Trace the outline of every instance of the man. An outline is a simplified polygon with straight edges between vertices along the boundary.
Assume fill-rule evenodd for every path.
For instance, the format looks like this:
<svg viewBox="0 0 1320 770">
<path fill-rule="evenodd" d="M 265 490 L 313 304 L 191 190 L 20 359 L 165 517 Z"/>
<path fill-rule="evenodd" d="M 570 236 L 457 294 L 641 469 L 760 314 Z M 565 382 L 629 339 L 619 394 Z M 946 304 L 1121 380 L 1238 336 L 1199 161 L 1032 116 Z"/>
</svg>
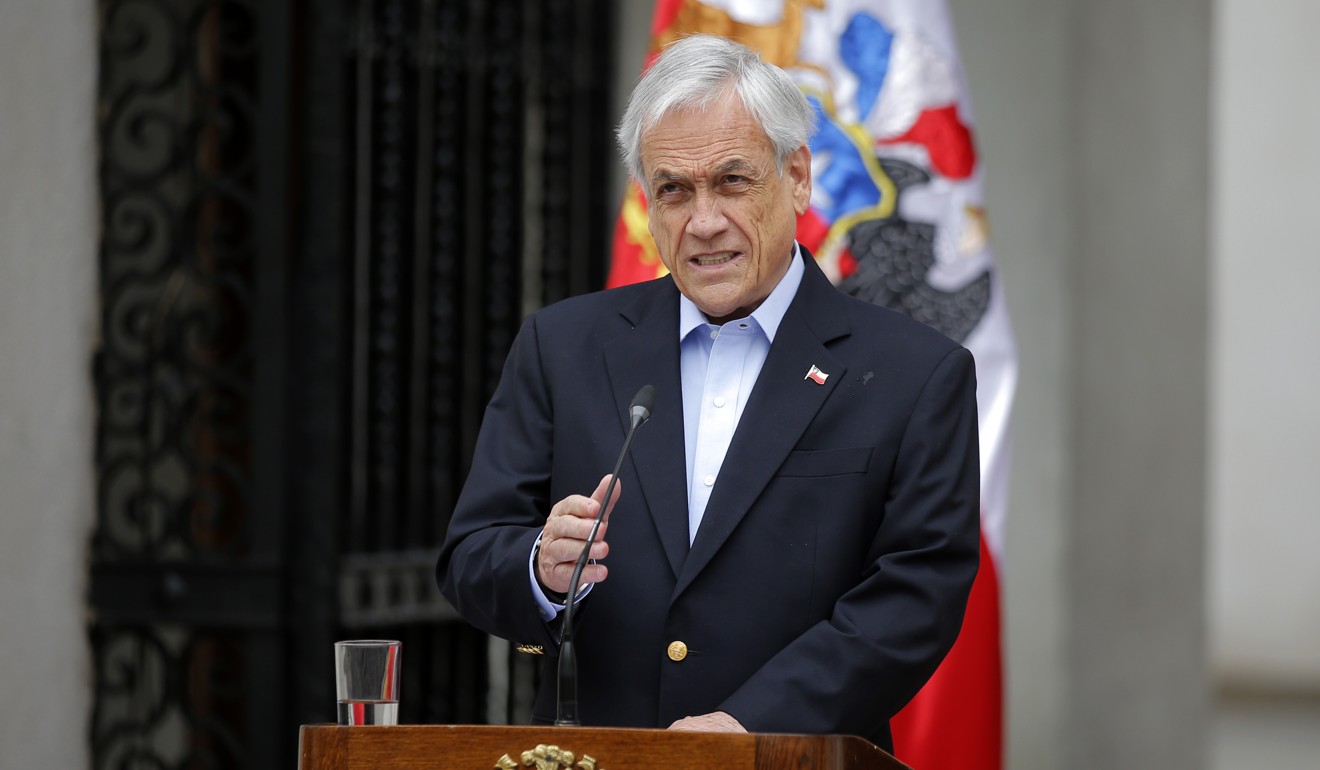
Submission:
<svg viewBox="0 0 1320 770">
<path fill-rule="evenodd" d="M 464 617 L 484 631 L 549 651 L 533 718 L 551 722 L 555 714 L 555 654 L 563 595 L 605 492 L 604 478 L 627 431 L 629 399 L 646 383 L 657 390 L 652 419 L 637 435 L 583 581 L 592 585 L 575 609 L 581 721 L 588 725 L 655 726 L 680 729 L 855 733 L 890 747 L 888 720 L 927 680 L 956 637 L 977 564 L 979 517 L 974 367 L 969 352 L 925 326 L 837 292 L 794 239 L 795 222 L 811 197 L 811 109 L 787 75 L 739 44 L 699 35 L 679 41 L 662 54 L 637 86 L 618 132 L 626 163 L 649 197 L 651 230 L 669 276 L 647 283 L 567 300 L 525 320 L 485 419 L 469 475 L 437 566 L 442 590 Z"/>
</svg>

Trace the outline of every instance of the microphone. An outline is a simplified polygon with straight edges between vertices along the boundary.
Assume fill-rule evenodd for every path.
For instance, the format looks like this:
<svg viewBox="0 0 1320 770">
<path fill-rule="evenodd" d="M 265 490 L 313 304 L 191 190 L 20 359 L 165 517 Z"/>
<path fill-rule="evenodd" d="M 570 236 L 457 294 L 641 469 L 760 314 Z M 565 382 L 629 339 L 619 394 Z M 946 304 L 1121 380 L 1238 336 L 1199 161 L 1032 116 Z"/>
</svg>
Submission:
<svg viewBox="0 0 1320 770">
<path fill-rule="evenodd" d="M 653 386 L 645 385 L 635 395 L 629 407 L 630 427 L 614 467 L 599 510 L 594 521 L 585 545 L 575 565 L 570 582 L 560 635 L 560 645 L 558 665 L 556 726 L 581 726 L 577 714 L 577 678 L 575 649 L 573 642 L 573 615 L 580 588 L 581 574 L 589 558 L 590 549 L 596 538 L 618 479 L 619 472 L 637 428 L 648 420 L 654 407 L 655 392 Z"/>
</svg>

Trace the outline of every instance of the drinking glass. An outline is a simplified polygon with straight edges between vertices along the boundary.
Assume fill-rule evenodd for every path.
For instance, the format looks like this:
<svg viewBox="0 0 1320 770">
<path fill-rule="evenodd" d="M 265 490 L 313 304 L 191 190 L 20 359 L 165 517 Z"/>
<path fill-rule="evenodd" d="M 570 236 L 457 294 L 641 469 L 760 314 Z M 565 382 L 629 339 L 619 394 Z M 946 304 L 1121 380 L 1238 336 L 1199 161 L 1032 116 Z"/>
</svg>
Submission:
<svg viewBox="0 0 1320 770">
<path fill-rule="evenodd" d="M 401 643 L 393 640 L 349 640 L 335 643 L 336 688 L 338 703 L 338 724 L 343 725 L 397 725 L 399 671 Z"/>
</svg>

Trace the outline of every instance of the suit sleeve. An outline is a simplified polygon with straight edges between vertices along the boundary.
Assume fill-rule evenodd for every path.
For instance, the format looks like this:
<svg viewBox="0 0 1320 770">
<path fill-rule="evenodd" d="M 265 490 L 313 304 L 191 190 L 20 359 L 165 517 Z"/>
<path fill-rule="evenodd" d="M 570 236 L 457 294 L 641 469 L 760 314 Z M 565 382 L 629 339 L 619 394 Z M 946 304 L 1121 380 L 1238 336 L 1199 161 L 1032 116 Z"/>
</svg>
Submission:
<svg viewBox="0 0 1320 770">
<path fill-rule="evenodd" d="M 884 517 L 867 554 L 868 564 L 857 585 L 839 598 L 829 618 L 814 625 L 768 661 L 720 706 L 751 731 L 876 733 L 915 694 L 934 671 L 957 637 L 979 557 L 979 466 L 974 364 L 968 351 L 957 347 L 935 366 L 921 390 L 904 431 L 887 499 L 883 500 Z"/>
<path fill-rule="evenodd" d="M 535 315 L 526 320 L 516 337 L 494 396 L 487 408 L 473 456 L 472 467 L 454 511 L 437 565 L 437 578 L 442 592 L 465 619 L 485 632 L 518 642 L 553 646 L 558 636 L 554 621 L 544 622 L 529 584 L 528 557 L 549 513 L 553 415 L 541 363 Z"/>
</svg>

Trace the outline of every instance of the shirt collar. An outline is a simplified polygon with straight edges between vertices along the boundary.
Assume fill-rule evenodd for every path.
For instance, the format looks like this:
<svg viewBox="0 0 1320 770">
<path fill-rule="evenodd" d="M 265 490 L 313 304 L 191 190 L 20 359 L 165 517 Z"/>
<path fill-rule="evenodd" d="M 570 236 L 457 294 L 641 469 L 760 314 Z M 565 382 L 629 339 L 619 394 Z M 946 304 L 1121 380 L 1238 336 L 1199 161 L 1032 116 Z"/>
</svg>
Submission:
<svg viewBox="0 0 1320 770">
<path fill-rule="evenodd" d="M 795 241 L 789 268 L 773 290 L 751 315 L 763 331 L 769 341 L 773 342 L 777 330 L 800 284 L 804 271 L 799 245 Z M 702 328 L 709 324 L 705 316 L 689 298 L 680 293 L 679 341 L 683 340 L 695 329 Z"/>
</svg>

